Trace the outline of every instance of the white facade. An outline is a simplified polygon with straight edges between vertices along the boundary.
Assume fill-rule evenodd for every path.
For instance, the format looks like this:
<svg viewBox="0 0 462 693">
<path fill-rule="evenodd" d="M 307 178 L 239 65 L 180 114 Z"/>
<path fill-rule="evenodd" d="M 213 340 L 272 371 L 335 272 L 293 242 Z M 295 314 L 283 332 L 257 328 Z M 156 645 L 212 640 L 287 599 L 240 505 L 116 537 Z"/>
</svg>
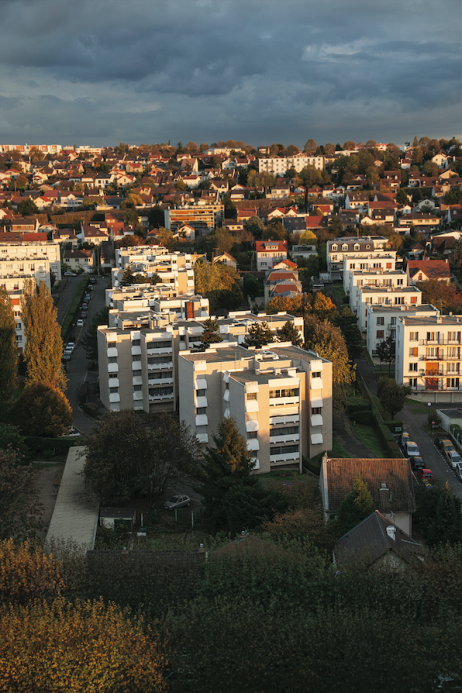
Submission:
<svg viewBox="0 0 462 693">
<path fill-rule="evenodd" d="M 397 322 L 402 316 L 411 317 L 423 317 L 434 316 L 440 312 L 431 304 L 424 304 L 416 306 L 408 305 L 398 305 L 400 306 L 378 304 L 374 305 L 368 304 L 366 308 L 366 337 L 367 351 L 372 358 L 376 356 L 377 352 L 377 344 L 381 343 L 390 336 L 396 341 L 396 330 Z"/>
<path fill-rule="evenodd" d="M 241 432 L 247 439 L 247 446 L 253 453 L 257 471 L 261 473 L 283 466 L 297 467 L 301 472 L 303 455 L 313 457 L 332 445 L 332 364 L 312 353 L 288 344 L 272 345 L 261 351 L 219 344 L 203 354 L 181 354 L 179 360 L 179 377 L 182 384 L 182 394 L 180 398 L 180 418 L 188 424 L 201 442 L 211 444 L 213 435 L 223 417 L 235 419 Z"/>
<path fill-rule="evenodd" d="M 389 306 L 399 306 L 404 305 L 417 306 L 422 304 L 422 293 L 415 287 L 362 287 L 359 293 L 357 311 L 358 327 L 362 333 L 367 330 L 366 310 L 368 305 L 375 304 Z"/>
<path fill-rule="evenodd" d="M 397 323 L 395 378 L 398 383 L 411 386 L 415 395 L 420 401 L 447 403 L 462 401 L 462 316 L 438 316 L 428 317 L 402 317 Z"/>
<path fill-rule="evenodd" d="M 360 293 L 362 289 L 367 287 L 384 288 L 402 288 L 407 286 L 407 274 L 400 270 L 383 269 L 369 270 L 349 271 L 349 281 L 348 292 L 350 299 L 350 307 L 353 312 L 357 312 L 360 301 Z"/>
<path fill-rule="evenodd" d="M 273 174 L 284 174 L 288 169 L 293 168 L 298 172 L 302 171 L 308 165 L 313 166 L 319 170 L 324 170 L 324 156 L 311 157 L 302 155 L 300 156 L 286 157 L 264 158 L 258 160 L 259 172 L 267 172 Z"/>
<path fill-rule="evenodd" d="M 377 236 L 370 236 L 368 237 L 342 237 L 334 239 L 328 241 L 326 250 L 327 270 L 329 272 L 331 279 L 342 278 L 343 268 L 343 259 L 346 255 L 352 257 L 359 254 L 380 255 L 391 253 L 386 248 L 388 241 L 387 237 Z"/>
<path fill-rule="evenodd" d="M 358 253 L 354 255 L 345 255 L 343 258 L 343 285 L 344 291 L 348 294 L 350 291 L 350 273 L 356 271 L 372 271 L 376 270 L 391 271 L 395 270 L 396 266 L 396 251 L 388 251 L 385 253 Z"/>
</svg>

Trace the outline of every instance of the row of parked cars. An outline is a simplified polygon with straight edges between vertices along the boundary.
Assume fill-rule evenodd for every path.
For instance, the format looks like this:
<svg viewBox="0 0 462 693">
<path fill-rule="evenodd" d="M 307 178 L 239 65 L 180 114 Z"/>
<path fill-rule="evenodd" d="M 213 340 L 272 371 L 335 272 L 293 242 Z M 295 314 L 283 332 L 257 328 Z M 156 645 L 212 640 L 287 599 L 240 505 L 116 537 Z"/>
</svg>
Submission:
<svg viewBox="0 0 462 693">
<path fill-rule="evenodd" d="M 455 448 L 454 444 L 450 439 L 443 436 L 437 436 L 434 440 L 434 445 L 438 448 L 445 459 L 460 481 L 462 481 L 462 458 Z"/>
<path fill-rule="evenodd" d="M 412 469 L 416 472 L 418 477 L 427 485 L 431 485 L 434 480 L 434 476 L 431 469 L 426 468 L 418 447 L 416 443 L 410 439 L 409 433 L 403 432 L 400 438 L 399 443 L 404 455 L 409 459 Z"/>
</svg>

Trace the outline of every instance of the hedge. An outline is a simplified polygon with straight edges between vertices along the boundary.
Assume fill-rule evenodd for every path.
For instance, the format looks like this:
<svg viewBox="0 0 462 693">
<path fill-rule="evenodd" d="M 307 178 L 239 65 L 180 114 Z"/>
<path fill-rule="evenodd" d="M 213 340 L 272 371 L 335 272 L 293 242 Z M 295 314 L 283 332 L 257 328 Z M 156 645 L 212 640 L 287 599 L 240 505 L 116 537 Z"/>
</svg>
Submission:
<svg viewBox="0 0 462 693">
<path fill-rule="evenodd" d="M 80 439 L 72 438 L 44 438 L 36 436 L 25 436 L 25 443 L 30 450 L 34 452 L 42 453 L 51 449 L 54 449 L 55 453 L 68 454 L 69 448 L 77 444 Z"/>
<path fill-rule="evenodd" d="M 63 342 L 67 341 L 68 338 L 81 306 L 88 287 L 88 279 L 84 279 L 80 281 L 73 298 L 62 323 L 61 334 Z"/>
<path fill-rule="evenodd" d="M 358 372 L 356 381 L 358 388 L 361 392 L 369 401 L 369 408 L 366 412 L 364 409 L 356 411 L 352 415 L 353 420 L 363 424 L 372 425 L 379 439 L 391 458 L 402 457 L 402 453 L 389 428 L 390 424 L 394 426 L 402 423 L 400 422 L 384 422 L 379 410 L 372 398 L 359 373 Z"/>
<path fill-rule="evenodd" d="M 369 401 L 365 401 L 361 403 L 351 404 L 347 406 L 348 415 L 355 420 L 358 420 L 354 417 L 358 414 L 365 412 L 371 412 L 371 406 Z"/>
<path fill-rule="evenodd" d="M 306 467 L 313 475 L 320 476 L 321 467 L 322 461 L 322 455 L 312 459 L 303 456 L 303 467 Z"/>
</svg>

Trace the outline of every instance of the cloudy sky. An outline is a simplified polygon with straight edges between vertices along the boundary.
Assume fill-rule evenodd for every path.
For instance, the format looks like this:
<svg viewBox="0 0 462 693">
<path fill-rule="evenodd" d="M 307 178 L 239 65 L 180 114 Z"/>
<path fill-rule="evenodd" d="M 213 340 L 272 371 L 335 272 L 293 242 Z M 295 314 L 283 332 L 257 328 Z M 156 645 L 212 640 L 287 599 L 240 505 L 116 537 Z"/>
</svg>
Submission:
<svg viewBox="0 0 462 693">
<path fill-rule="evenodd" d="M 277 142 L 302 146 L 310 137 L 319 143 L 374 140 L 399 144 L 416 136 L 444 137 L 461 136 L 461 0 L 284 0 L 73 0 L 0 0 L 0 143 L 115 144 L 119 143 L 204 142 L 233 139 L 257 145 Z"/>
</svg>

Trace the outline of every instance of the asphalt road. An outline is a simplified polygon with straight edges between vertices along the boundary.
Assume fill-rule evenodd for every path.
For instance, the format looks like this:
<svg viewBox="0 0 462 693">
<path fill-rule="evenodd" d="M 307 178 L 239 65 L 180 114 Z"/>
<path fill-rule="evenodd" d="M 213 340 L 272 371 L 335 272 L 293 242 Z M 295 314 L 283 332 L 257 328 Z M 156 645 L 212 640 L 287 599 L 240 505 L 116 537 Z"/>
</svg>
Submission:
<svg viewBox="0 0 462 693">
<path fill-rule="evenodd" d="M 432 470 L 434 476 L 439 485 L 443 485 L 447 482 L 454 494 L 462 498 L 462 485 L 446 462 L 445 459 L 433 443 L 433 438 L 426 433 L 423 426 L 427 421 L 429 411 L 436 411 L 438 405 L 427 406 L 424 411 L 412 411 L 425 407 L 421 403 L 416 401 L 411 404 L 406 404 L 401 412 L 397 414 L 396 418 L 402 421 L 404 428 L 410 435 L 410 439 L 417 444 L 426 467 Z M 365 359 L 357 359 L 357 368 L 369 389 L 377 395 L 377 382 L 372 367 L 368 365 Z"/>
<path fill-rule="evenodd" d="M 91 433 L 95 425 L 95 420 L 83 413 L 78 406 L 78 391 L 87 378 L 87 368 L 88 364 L 85 350 L 80 343 L 81 338 L 85 332 L 86 326 L 90 324 L 94 316 L 105 305 L 105 290 L 108 285 L 107 279 L 99 276 L 92 292 L 92 297 L 87 312 L 87 316 L 83 328 L 74 328 L 68 341 L 75 341 L 76 346 L 66 367 L 68 380 L 66 394 L 73 411 L 73 425 L 83 434 Z M 66 277 L 57 305 L 58 309 L 58 321 L 62 322 L 82 276 L 78 277 Z"/>
</svg>

